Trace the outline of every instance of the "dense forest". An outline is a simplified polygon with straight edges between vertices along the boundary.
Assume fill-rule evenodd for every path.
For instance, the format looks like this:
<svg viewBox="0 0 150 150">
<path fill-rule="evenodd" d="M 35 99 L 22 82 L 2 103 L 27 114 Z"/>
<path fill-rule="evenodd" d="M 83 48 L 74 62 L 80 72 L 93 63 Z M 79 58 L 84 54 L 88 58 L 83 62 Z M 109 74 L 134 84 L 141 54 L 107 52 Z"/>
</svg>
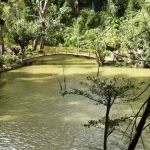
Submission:
<svg viewBox="0 0 150 150">
<path fill-rule="evenodd" d="M 33 0 L 23 0 L 15 1 L 3 0 L 0 5 L 1 9 L 1 16 L 0 20 L 1 28 L 1 36 L 0 40 L 1 46 L 1 54 L 3 54 L 11 48 L 18 56 L 19 50 L 18 45 L 21 50 L 21 54 L 24 59 L 25 53 L 29 51 L 36 51 L 38 44 L 40 50 L 44 49 L 44 45 L 53 46 L 70 47 L 74 47 L 93 50 L 100 49 L 102 57 L 104 57 L 110 53 L 116 51 L 119 56 L 115 56 L 116 59 L 123 61 L 126 63 L 129 62 L 134 63 L 138 60 L 139 64 L 145 67 L 149 67 L 149 60 L 150 54 L 149 50 L 150 44 L 150 4 L 149 0 L 58 0 L 43 0 L 39 1 Z M 129 56 L 131 59 L 127 59 Z M 17 45 L 15 48 L 14 45 Z"/>
<path fill-rule="evenodd" d="M 104 130 L 102 133 L 103 137 L 97 138 L 100 134 L 96 131 L 96 138 L 90 138 L 95 141 L 100 139 L 99 144 L 104 143 L 100 148 L 94 147 L 86 146 L 91 150 L 99 149 L 107 150 L 112 146 L 109 142 L 110 135 L 116 131 L 120 133 L 115 135 L 115 143 L 117 140 L 117 136 L 123 135 L 122 140 L 119 139 L 118 146 L 122 149 L 134 150 L 139 145 L 145 150 L 144 141 L 150 147 L 147 139 L 150 123 L 149 121 L 150 117 L 149 72 L 150 64 L 150 0 L 0 0 L 0 104 L 6 105 L 6 110 L 5 107 L 1 107 L 2 111 L 0 115 L 0 120 L 4 128 L 11 129 L 12 136 L 15 130 L 23 135 L 23 139 L 29 138 L 37 146 L 46 146 L 40 141 L 42 136 L 47 143 L 50 136 L 54 141 L 56 134 L 62 133 L 55 144 L 54 149 L 63 145 L 60 141 L 69 142 L 76 139 L 72 136 L 76 135 L 78 142 L 82 142 L 86 136 L 84 130 L 77 127 L 76 122 L 80 123 L 86 118 L 90 119 L 84 127 L 93 127 Z M 92 112 L 99 115 L 96 107 L 93 108 L 84 102 L 80 101 L 80 97 L 91 101 L 98 106 L 102 116 L 98 116 L 99 120 L 92 120 Z M 68 84 L 75 86 L 77 82 L 87 75 L 86 81 L 75 87 L 68 88 Z M 79 101 L 68 102 L 64 100 L 67 96 L 71 99 L 78 99 L 75 96 L 79 97 Z M 4 141 L 3 135 L 8 132 L 0 128 L 0 132 Z M 23 146 L 24 148 L 29 147 L 34 149 L 34 146 L 28 144 Z M 70 121 L 73 117 L 80 119 L 72 122 Z M 86 135 L 93 135 L 90 133 L 95 133 L 94 129 Z M 15 113 L 23 116 L 17 118 Z M 145 141 L 141 138 L 144 132 Z M 54 132 L 46 133 L 54 128 Z M 6 139 L 6 148 L 8 142 L 12 142 Z M 5 146 L 0 143 L 0 149 Z M 129 141 L 123 142 L 124 137 Z M 53 142 L 46 144 L 50 147 Z M 35 138 L 31 139 L 31 132 Z M 66 139 L 62 136 L 68 136 L 68 141 Z M 113 119 L 113 113 L 117 115 Z M 78 143 L 74 148 L 81 145 Z M 38 132 L 39 136 L 33 134 Z M 19 112 L 26 112 L 23 115 Z M 36 125 L 36 118 L 39 122 Z M 20 129 L 25 126 L 22 132 Z M 6 104 L 10 102 L 10 107 Z M 78 111 L 83 111 L 83 115 Z M 120 140 L 123 145 L 119 145 Z M 123 129 L 119 128 L 122 124 Z M 69 57 L 65 54 L 71 54 Z M 13 139 L 11 136 L 7 139 Z M 13 112 L 12 116 L 8 115 Z M 124 73 L 123 69 L 127 69 Z M 62 122 L 63 126 L 59 126 Z M 18 144 L 22 143 L 18 140 Z M 83 134 L 79 133 L 81 130 Z M 39 139 L 35 142 L 34 140 Z"/>
</svg>

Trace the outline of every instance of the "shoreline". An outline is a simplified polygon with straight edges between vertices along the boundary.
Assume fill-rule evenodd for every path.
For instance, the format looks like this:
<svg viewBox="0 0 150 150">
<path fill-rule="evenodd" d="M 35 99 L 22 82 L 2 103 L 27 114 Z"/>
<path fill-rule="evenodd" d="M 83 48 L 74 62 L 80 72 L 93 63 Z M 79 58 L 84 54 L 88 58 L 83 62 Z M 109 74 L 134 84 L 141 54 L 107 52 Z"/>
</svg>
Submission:
<svg viewBox="0 0 150 150">
<path fill-rule="evenodd" d="M 32 65 L 32 63 L 36 61 L 42 59 L 40 58 L 44 58 L 54 56 L 62 55 L 66 56 L 70 56 L 82 58 L 91 59 L 95 59 L 95 57 L 86 55 L 78 54 L 68 54 L 60 53 L 58 54 L 49 54 L 37 56 L 28 58 L 25 58 L 22 63 L 23 64 L 17 64 L 16 66 L 12 66 L 10 65 L 11 67 L 0 69 L 0 74 L 5 73 L 3 72 L 7 72 L 9 71 L 18 69 L 23 67 Z M 118 64 L 114 61 L 108 60 L 106 60 L 104 64 L 104 66 L 108 66 L 119 67 L 130 68 L 145 69 L 150 69 L 150 68 L 138 67 L 130 65 L 132 64 L 126 65 L 116 65 Z"/>
</svg>

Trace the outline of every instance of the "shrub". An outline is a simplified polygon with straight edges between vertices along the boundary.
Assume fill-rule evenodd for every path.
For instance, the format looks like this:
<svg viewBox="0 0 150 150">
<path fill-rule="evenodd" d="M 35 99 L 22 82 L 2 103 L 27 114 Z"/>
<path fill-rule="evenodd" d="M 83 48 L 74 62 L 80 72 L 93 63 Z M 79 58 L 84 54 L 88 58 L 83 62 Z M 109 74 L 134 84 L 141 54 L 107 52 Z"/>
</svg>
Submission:
<svg viewBox="0 0 150 150">
<path fill-rule="evenodd" d="M 9 29 L 9 31 L 13 40 L 16 42 L 14 43 L 18 43 L 21 48 L 23 57 L 24 57 L 25 49 L 28 45 L 30 40 L 31 40 L 36 37 L 38 33 L 39 27 L 37 23 L 38 22 L 31 22 L 27 21 L 24 19 L 20 19 L 16 21 L 15 19 L 13 24 Z"/>
<path fill-rule="evenodd" d="M 18 56 L 14 55 L 6 55 L 4 58 L 6 64 L 18 64 L 19 63 L 19 59 Z"/>
<path fill-rule="evenodd" d="M 4 58 L 1 54 L 0 56 L 0 68 L 4 67 L 3 66 L 5 61 L 4 62 Z"/>
<path fill-rule="evenodd" d="M 88 29 L 95 28 L 99 26 L 101 21 L 100 13 L 97 13 L 92 10 L 82 10 L 80 15 L 77 19 L 76 21 L 78 25 L 78 26 L 80 29 L 80 30 L 84 29 Z"/>
</svg>

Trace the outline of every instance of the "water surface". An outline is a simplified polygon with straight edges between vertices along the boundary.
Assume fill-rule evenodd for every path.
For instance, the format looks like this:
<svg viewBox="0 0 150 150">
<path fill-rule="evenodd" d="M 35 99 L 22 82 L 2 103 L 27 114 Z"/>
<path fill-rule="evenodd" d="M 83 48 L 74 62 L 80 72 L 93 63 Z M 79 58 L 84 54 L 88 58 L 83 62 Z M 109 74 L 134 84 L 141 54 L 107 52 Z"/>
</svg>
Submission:
<svg viewBox="0 0 150 150">
<path fill-rule="evenodd" d="M 2 74 L 0 81 L 1 86 L 0 87 L 0 150 L 88 150 L 87 145 L 102 145 L 103 135 L 102 129 L 88 128 L 83 127 L 84 123 L 91 119 L 97 119 L 105 113 L 105 107 L 95 105 L 90 101 L 80 96 L 76 96 L 70 95 L 63 98 L 60 94 L 60 90 L 58 82 L 58 79 L 61 80 L 63 76 L 63 67 L 67 81 L 67 85 L 69 88 L 74 87 L 80 87 L 80 81 L 85 81 L 86 76 L 93 75 L 97 72 L 95 61 L 93 60 L 86 59 L 68 56 L 54 56 L 49 58 L 45 58 L 36 62 L 31 66 L 25 67 Z M 114 76 L 119 77 L 126 77 L 130 78 L 135 82 L 143 81 L 148 82 L 150 81 L 150 70 L 131 68 L 124 68 L 102 67 L 100 71 L 101 76 L 110 78 Z M 126 105 L 121 106 L 114 106 L 113 115 L 127 113 L 131 113 L 130 106 Z M 114 149 L 118 150 L 118 143 L 121 144 L 119 141 L 120 135 L 115 133 L 110 139 L 110 144 Z M 149 140 L 145 134 L 145 145 L 148 150 L 150 148 Z M 142 103 L 142 99 L 136 106 Z M 141 144 L 138 149 L 142 148 Z"/>
</svg>

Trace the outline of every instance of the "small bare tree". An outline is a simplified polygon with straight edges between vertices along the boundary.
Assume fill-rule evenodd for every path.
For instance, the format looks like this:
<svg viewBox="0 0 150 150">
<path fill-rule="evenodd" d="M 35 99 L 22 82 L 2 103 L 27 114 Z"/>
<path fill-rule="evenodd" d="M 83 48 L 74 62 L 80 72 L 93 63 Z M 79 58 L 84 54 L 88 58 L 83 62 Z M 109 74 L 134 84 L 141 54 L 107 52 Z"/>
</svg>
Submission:
<svg viewBox="0 0 150 150">
<path fill-rule="evenodd" d="M 96 58 L 97 66 L 98 69 L 97 74 L 97 78 L 99 75 L 99 71 L 100 67 L 104 65 L 105 59 L 105 58 L 108 54 L 107 50 L 106 52 L 106 47 L 105 43 L 102 39 L 98 38 L 97 40 L 91 41 L 92 47 L 93 51 L 94 50 Z"/>
<path fill-rule="evenodd" d="M 105 106 L 106 106 L 106 110 L 104 118 L 97 121 L 93 120 L 90 120 L 85 126 L 89 127 L 92 126 L 96 126 L 100 123 L 104 123 L 105 128 L 104 131 L 104 138 L 103 149 L 106 150 L 107 150 L 108 146 L 107 145 L 109 135 L 114 131 L 116 126 L 118 126 L 121 122 L 126 120 L 127 118 L 125 117 L 119 118 L 112 120 L 110 117 L 110 112 L 112 107 L 115 102 L 120 102 L 128 91 L 136 87 L 132 84 L 130 80 L 122 78 L 118 79 L 115 78 L 111 79 L 100 79 L 96 77 L 87 77 L 87 83 L 81 83 L 81 84 L 86 86 L 86 90 L 73 89 L 70 91 L 62 90 L 64 91 L 62 95 L 70 94 L 74 94 L 83 96 L 90 99 L 91 100 L 96 102 L 96 104 L 101 105 L 101 104 Z M 64 84 L 65 86 L 65 90 L 66 88 L 66 84 Z M 61 89 L 63 89 L 62 87 L 61 85 Z"/>
<path fill-rule="evenodd" d="M 87 77 L 87 82 L 85 83 L 82 82 L 81 85 L 85 86 L 86 88 L 87 89 L 83 90 L 73 88 L 71 91 L 66 89 L 68 88 L 67 87 L 66 82 L 65 69 L 63 65 L 63 85 L 60 80 L 59 81 L 58 79 L 61 92 L 61 95 L 64 96 L 67 94 L 71 94 L 80 95 L 85 97 L 91 100 L 96 102 L 96 104 L 101 105 L 101 104 L 105 106 L 106 110 L 105 114 L 103 118 L 98 120 L 98 121 L 94 120 L 90 120 L 87 125 L 86 123 L 84 126 L 88 127 L 92 126 L 97 127 L 99 127 L 99 124 L 103 123 L 105 128 L 104 131 L 104 137 L 103 150 L 107 150 L 108 146 L 107 144 L 109 135 L 116 129 L 116 126 L 119 126 L 120 123 L 124 122 L 129 119 L 134 118 L 132 121 L 135 119 L 134 125 L 135 124 L 141 110 L 145 107 L 145 110 L 139 123 L 136 129 L 136 132 L 129 146 L 128 150 L 134 150 L 143 130 L 143 129 L 147 128 L 150 124 L 149 124 L 145 126 L 145 123 L 147 119 L 150 115 L 150 96 L 148 99 L 141 107 L 139 111 L 136 115 L 120 117 L 121 118 L 112 119 L 110 118 L 111 110 L 112 106 L 115 104 L 133 102 L 137 100 L 149 89 L 150 85 L 150 84 L 142 91 L 131 82 L 131 80 L 122 78 L 102 79 L 99 78 L 99 72 L 98 72 L 96 77 L 90 77 L 92 76 Z M 140 90 L 140 94 L 135 95 L 137 96 L 132 96 L 135 94 L 133 90 Z M 144 84 L 146 83 L 142 82 L 138 85 Z M 130 123 L 128 127 L 130 126 L 131 122 Z"/>
</svg>

